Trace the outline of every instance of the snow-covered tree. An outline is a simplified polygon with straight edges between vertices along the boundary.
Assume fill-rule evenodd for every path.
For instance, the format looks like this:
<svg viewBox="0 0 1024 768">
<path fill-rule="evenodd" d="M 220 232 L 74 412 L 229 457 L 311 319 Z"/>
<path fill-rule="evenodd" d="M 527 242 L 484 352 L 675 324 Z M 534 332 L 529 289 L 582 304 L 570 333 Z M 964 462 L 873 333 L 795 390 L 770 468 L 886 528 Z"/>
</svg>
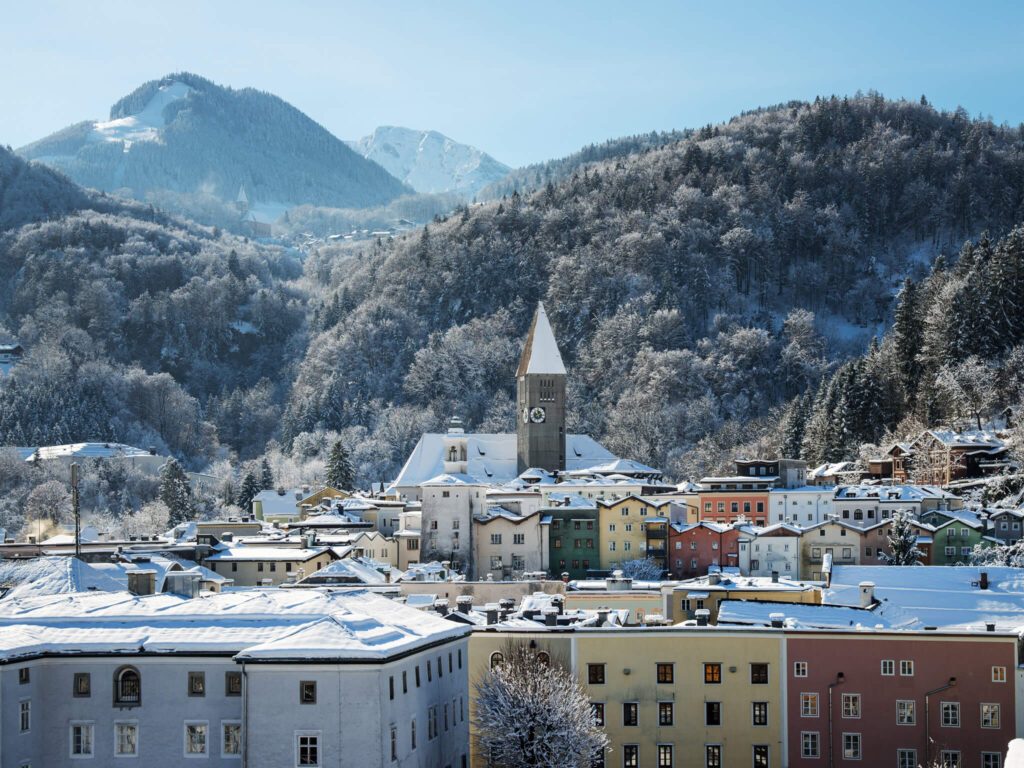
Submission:
<svg viewBox="0 0 1024 768">
<path fill-rule="evenodd" d="M 997 400 L 997 368 L 972 355 L 967 359 L 956 364 L 943 366 L 938 372 L 935 383 L 938 390 L 948 400 L 951 411 L 957 416 L 974 420 L 978 429 L 982 429 L 982 417 L 986 416 Z"/>
<path fill-rule="evenodd" d="M 261 490 L 269 490 L 274 488 L 274 479 L 270 464 L 265 456 L 261 461 L 260 470 L 260 484 Z"/>
<path fill-rule="evenodd" d="M 656 581 L 660 580 L 665 570 L 653 558 L 649 558 L 636 559 L 623 562 L 619 567 L 624 576 L 637 581 Z"/>
<path fill-rule="evenodd" d="M 236 502 L 240 508 L 250 513 L 252 509 L 252 502 L 255 497 L 260 491 L 259 482 L 252 471 L 246 473 L 236 497 Z"/>
<path fill-rule="evenodd" d="M 895 512 L 892 517 L 890 528 L 887 538 L 889 553 L 882 553 L 882 558 L 888 565 L 901 566 L 916 565 L 923 555 L 916 545 L 917 533 L 911 523 L 911 518 L 907 513 Z"/>
<path fill-rule="evenodd" d="M 339 490 L 351 490 L 354 485 L 354 473 L 348 452 L 340 439 L 333 444 L 327 463 L 327 470 L 326 479 L 327 485 Z"/>
<path fill-rule="evenodd" d="M 159 498 L 168 509 L 171 526 L 192 520 L 195 516 L 195 506 L 188 476 L 177 461 L 171 457 L 161 470 L 161 475 L 159 493 Z"/>
<path fill-rule="evenodd" d="M 68 521 L 72 513 L 71 495 L 65 483 L 55 480 L 50 480 L 35 486 L 27 497 L 25 507 L 26 517 L 30 519 L 46 519 L 56 523 L 60 523 Z"/>
<path fill-rule="evenodd" d="M 974 546 L 968 560 L 971 565 L 980 566 L 1004 566 L 1024 568 L 1024 541 L 1020 541 L 1007 545 L 992 545 L 978 544 Z"/>
<path fill-rule="evenodd" d="M 506 768 L 589 768 L 595 756 L 602 754 L 607 749 L 608 737 L 596 722 L 591 704 L 586 692 L 569 670 L 531 649 L 524 643 L 512 643 L 503 648 L 500 658 L 476 685 L 476 704 L 474 723 L 480 751 L 490 765 Z"/>
<path fill-rule="evenodd" d="M 124 517 L 121 522 L 122 530 L 126 536 L 150 536 L 164 533 L 170 526 L 170 511 L 164 502 L 157 500 L 145 505 L 139 510 Z"/>
</svg>

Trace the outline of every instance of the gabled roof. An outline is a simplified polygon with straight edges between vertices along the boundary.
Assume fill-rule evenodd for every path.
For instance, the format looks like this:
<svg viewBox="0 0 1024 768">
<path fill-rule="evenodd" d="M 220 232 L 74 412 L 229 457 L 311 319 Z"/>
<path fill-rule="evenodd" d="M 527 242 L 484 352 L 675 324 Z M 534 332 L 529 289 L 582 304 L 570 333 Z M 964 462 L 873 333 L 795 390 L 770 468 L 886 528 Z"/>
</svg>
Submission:
<svg viewBox="0 0 1024 768">
<path fill-rule="evenodd" d="M 95 590 L 113 592 L 124 589 L 120 583 L 103 572 L 74 557 L 68 556 L 48 556 L 22 561 L 0 559 L 0 596 L 8 599 L 91 591 Z"/>
<path fill-rule="evenodd" d="M 562 360 L 554 334 L 552 330 L 542 303 L 538 303 L 537 309 L 530 327 L 517 372 L 517 377 L 529 374 L 541 374 L 566 375 L 566 369 Z"/>
</svg>

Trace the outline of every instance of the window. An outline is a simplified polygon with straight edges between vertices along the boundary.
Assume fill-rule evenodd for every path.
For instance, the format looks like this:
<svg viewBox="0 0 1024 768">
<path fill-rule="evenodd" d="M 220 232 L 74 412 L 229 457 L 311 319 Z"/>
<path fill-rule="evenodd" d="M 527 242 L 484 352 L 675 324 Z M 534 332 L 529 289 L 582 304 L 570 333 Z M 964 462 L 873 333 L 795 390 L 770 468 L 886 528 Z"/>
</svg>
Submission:
<svg viewBox="0 0 1024 768">
<path fill-rule="evenodd" d="M 942 727 L 960 727 L 960 706 L 959 702 L 941 702 L 941 723 Z"/>
<path fill-rule="evenodd" d="M 857 760 L 861 759 L 861 734 L 857 733 L 843 733 L 843 758 L 850 760 Z"/>
<path fill-rule="evenodd" d="M 91 697 L 91 677 L 90 673 L 74 673 L 73 695 L 76 697 Z"/>
<path fill-rule="evenodd" d="M 821 559 L 822 555 L 821 548 L 819 547 L 812 547 L 812 559 L 817 560 Z"/>
<path fill-rule="evenodd" d="M 28 700 L 19 701 L 19 730 L 24 733 L 30 731 L 31 725 L 31 702 Z"/>
<path fill-rule="evenodd" d="M 427 711 L 428 715 L 428 740 L 432 740 L 438 736 L 439 732 L 437 710 L 437 705 L 429 706 Z"/>
<path fill-rule="evenodd" d="M 881 660 L 881 675 L 886 676 L 893 676 L 895 673 L 895 664 L 894 660 Z"/>
<path fill-rule="evenodd" d="M 768 702 L 752 702 L 752 726 L 768 726 Z"/>
<path fill-rule="evenodd" d="M 208 723 L 204 721 L 185 722 L 184 739 L 185 737 L 184 752 L 185 757 L 207 756 L 208 752 L 207 743 Z"/>
<path fill-rule="evenodd" d="M 705 764 L 706 768 L 721 768 L 722 764 L 722 750 L 720 745 L 705 745 Z"/>
<path fill-rule="evenodd" d="M 28 684 L 30 681 L 30 668 L 27 667 L 19 668 L 18 675 L 19 684 Z"/>
<path fill-rule="evenodd" d="M 623 768 L 639 768 L 639 745 L 627 745 L 629 744 L 623 746 Z"/>
<path fill-rule="evenodd" d="M 801 717 L 818 717 L 819 713 L 819 698 L 817 693 L 800 693 L 801 713 Z"/>
<path fill-rule="evenodd" d="M 320 731 L 314 732 L 296 732 L 296 766 L 303 767 L 313 767 L 320 766 L 319 753 L 319 743 Z"/>
<path fill-rule="evenodd" d="M 721 663 L 704 663 L 704 684 L 721 684 Z"/>
<path fill-rule="evenodd" d="M 769 745 L 753 745 L 753 768 L 769 768 Z"/>
<path fill-rule="evenodd" d="M 390 747 L 391 761 L 395 763 L 398 759 L 398 737 L 397 728 L 393 724 L 390 728 Z"/>
<path fill-rule="evenodd" d="M 721 726 L 721 702 L 705 702 L 705 724 L 708 726 Z"/>
<path fill-rule="evenodd" d="M 658 768 L 672 768 L 673 764 L 673 746 L 661 744 L 657 746 L 657 764 Z"/>
<path fill-rule="evenodd" d="M 916 725 L 916 720 L 915 701 L 911 700 L 897 700 L 897 725 Z"/>
<path fill-rule="evenodd" d="M 605 684 L 605 664 L 588 664 L 588 684 Z"/>
<path fill-rule="evenodd" d="M 525 544 L 525 534 L 521 533 L 515 533 L 513 536 L 513 544 L 518 545 Z"/>
<path fill-rule="evenodd" d="M 315 704 L 317 699 L 317 685 L 315 681 L 300 681 L 300 704 Z"/>
<path fill-rule="evenodd" d="M 768 684 L 768 664 L 764 663 L 752 663 L 750 666 L 751 684 Z"/>
<path fill-rule="evenodd" d="M 490 543 L 493 545 L 500 545 L 502 542 L 502 534 L 490 534 Z"/>
<path fill-rule="evenodd" d="M 221 743 L 221 753 L 222 757 L 241 756 L 241 723 L 236 721 L 223 721 L 221 730 L 222 734 Z"/>
<path fill-rule="evenodd" d="M 940 754 L 940 762 L 941 768 L 961 768 L 960 752 L 952 750 L 943 750 Z"/>
<path fill-rule="evenodd" d="M 951 546 L 944 547 L 944 552 L 945 556 L 950 557 L 954 557 L 956 553 L 955 547 Z"/>
<path fill-rule="evenodd" d="M 225 696 L 240 696 L 242 687 L 242 677 L 240 672 L 225 672 Z"/>
<path fill-rule="evenodd" d="M 1001 754 L 992 752 L 982 752 L 981 757 L 982 757 L 981 768 L 1001 768 Z"/>
<path fill-rule="evenodd" d="M 410 742 L 411 746 L 411 750 L 415 750 L 417 746 L 417 742 L 416 721 L 414 717 L 411 721 Z"/>
<path fill-rule="evenodd" d="M 92 757 L 94 754 L 93 745 L 94 727 L 92 723 L 72 723 L 70 727 L 70 756 L 73 758 Z"/>
<path fill-rule="evenodd" d="M 661 726 L 670 726 L 674 724 L 674 702 L 658 702 L 658 715 L 659 713 L 658 724 Z"/>
<path fill-rule="evenodd" d="M 918 764 L 917 759 L 917 753 L 916 749 L 897 749 L 897 768 L 917 768 Z"/>
<path fill-rule="evenodd" d="M 657 683 L 662 684 L 671 684 L 674 680 L 674 665 L 671 663 L 658 663 L 656 668 L 657 670 Z"/>
<path fill-rule="evenodd" d="M 638 726 L 638 704 L 634 702 L 628 702 L 623 704 L 623 726 L 633 727 Z"/>
<path fill-rule="evenodd" d="M 992 666 L 992 682 L 1001 683 L 1006 683 L 1006 666 Z"/>
<path fill-rule="evenodd" d="M 124 722 L 115 722 L 114 726 L 115 738 L 114 755 L 122 757 L 133 757 L 138 756 L 138 724 L 134 721 L 128 721 Z"/>
<path fill-rule="evenodd" d="M 402 691 L 405 695 L 408 691 L 408 686 L 407 671 L 402 671 Z M 451 658 L 449 656 L 449 662 L 451 662 Z M 451 663 L 448 665 L 451 666 Z"/>
<path fill-rule="evenodd" d="M 808 673 L 808 667 L 807 662 L 802 661 L 798 661 L 794 663 L 793 673 L 794 677 L 807 677 Z"/>
<path fill-rule="evenodd" d="M 604 703 L 592 703 L 592 709 L 595 725 L 602 727 L 605 725 L 605 707 Z"/>
<path fill-rule="evenodd" d="M 188 696 L 205 696 L 205 672 L 188 672 Z"/>
<path fill-rule="evenodd" d="M 801 755 L 805 758 L 818 758 L 820 755 L 820 741 L 818 732 L 801 732 Z"/>
<path fill-rule="evenodd" d="M 115 672 L 114 687 L 114 705 L 123 707 L 136 706 L 141 703 L 141 683 L 138 671 L 132 667 L 122 667 Z"/>
<path fill-rule="evenodd" d="M 842 696 L 842 718 L 855 719 L 861 717 L 861 695 L 857 693 L 844 693 Z"/>
<path fill-rule="evenodd" d="M 1000 728 L 1000 705 L 997 703 L 981 703 L 981 728 L 997 729 Z"/>
</svg>

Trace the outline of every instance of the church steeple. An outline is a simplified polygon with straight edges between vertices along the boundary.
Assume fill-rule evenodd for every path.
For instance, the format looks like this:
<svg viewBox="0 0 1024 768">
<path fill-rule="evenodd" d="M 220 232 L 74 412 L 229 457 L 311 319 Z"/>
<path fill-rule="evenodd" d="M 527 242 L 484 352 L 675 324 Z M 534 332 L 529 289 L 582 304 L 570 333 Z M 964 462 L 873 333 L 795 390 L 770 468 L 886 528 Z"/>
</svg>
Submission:
<svg viewBox="0 0 1024 768">
<path fill-rule="evenodd" d="M 539 303 L 528 334 L 517 372 L 517 399 L 519 414 L 517 428 L 518 472 L 535 467 L 553 471 L 565 470 L 565 412 L 566 370 L 553 332 L 542 303 Z"/>
</svg>

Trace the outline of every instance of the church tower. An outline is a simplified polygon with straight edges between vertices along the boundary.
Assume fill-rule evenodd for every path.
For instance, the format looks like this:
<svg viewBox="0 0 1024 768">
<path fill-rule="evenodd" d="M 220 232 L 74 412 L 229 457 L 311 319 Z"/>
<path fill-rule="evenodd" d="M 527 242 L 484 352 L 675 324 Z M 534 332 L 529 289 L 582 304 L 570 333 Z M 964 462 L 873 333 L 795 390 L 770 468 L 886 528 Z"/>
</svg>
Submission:
<svg viewBox="0 0 1024 768">
<path fill-rule="evenodd" d="M 552 330 L 542 303 L 539 303 L 528 334 L 517 372 L 517 403 L 518 407 L 517 438 L 518 472 L 522 472 L 529 468 L 537 467 L 552 471 L 565 470 L 566 440 L 565 429 L 566 371 Z"/>
</svg>

